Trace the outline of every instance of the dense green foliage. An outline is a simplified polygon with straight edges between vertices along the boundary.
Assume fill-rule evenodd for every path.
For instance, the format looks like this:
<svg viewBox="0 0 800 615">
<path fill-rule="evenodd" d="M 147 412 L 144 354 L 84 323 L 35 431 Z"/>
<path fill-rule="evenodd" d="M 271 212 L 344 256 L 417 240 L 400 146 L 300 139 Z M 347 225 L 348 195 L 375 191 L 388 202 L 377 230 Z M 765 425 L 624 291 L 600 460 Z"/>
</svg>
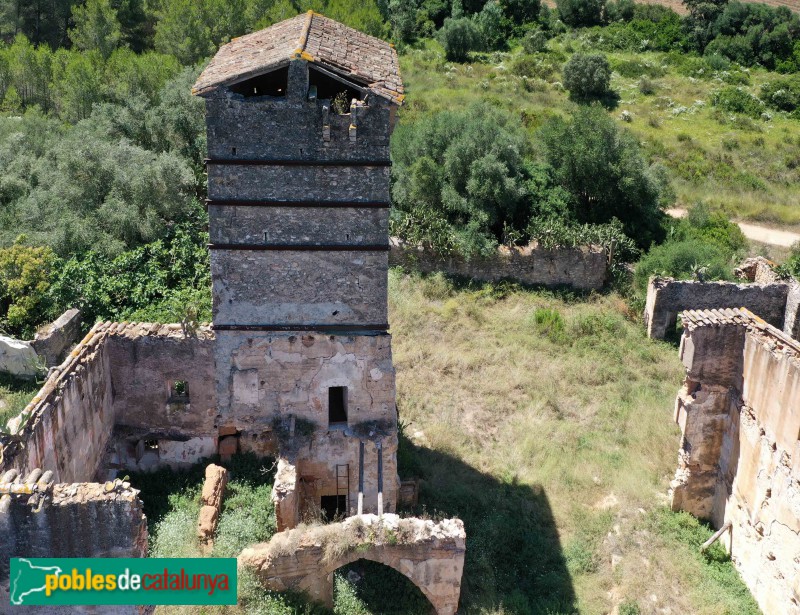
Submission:
<svg viewBox="0 0 800 615">
<path fill-rule="evenodd" d="M 672 223 L 668 240 L 661 245 L 653 247 L 637 264 L 634 280 L 636 291 L 643 295 L 646 291 L 648 279 L 652 275 L 670 276 L 679 279 L 716 280 L 733 280 L 733 266 L 744 254 L 747 242 L 737 224 L 730 222 L 722 213 L 712 213 L 702 206 L 696 206 L 690 210 L 686 218 Z"/>
<path fill-rule="evenodd" d="M 622 222 L 626 234 L 634 239 L 641 248 L 663 238 L 663 213 L 660 208 L 671 198 L 658 168 L 648 166 L 633 135 L 621 128 L 598 105 L 576 109 L 571 122 L 555 117 L 542 128 L 541 135 L 547 159 L 557 185 L 570 194 L 569 209 L 573 218 L 580 223 L 607 223 L 615 218 Z"/>
<path fill-rule="evenodd" d="M 606 57 L 600 54 L 587 54 L 575 53 L 563 67 L 563 84 L 574 100 L 580 101 L 599 100 L 606 96 L 610 92 L 611 69 Z"/>
</svg>

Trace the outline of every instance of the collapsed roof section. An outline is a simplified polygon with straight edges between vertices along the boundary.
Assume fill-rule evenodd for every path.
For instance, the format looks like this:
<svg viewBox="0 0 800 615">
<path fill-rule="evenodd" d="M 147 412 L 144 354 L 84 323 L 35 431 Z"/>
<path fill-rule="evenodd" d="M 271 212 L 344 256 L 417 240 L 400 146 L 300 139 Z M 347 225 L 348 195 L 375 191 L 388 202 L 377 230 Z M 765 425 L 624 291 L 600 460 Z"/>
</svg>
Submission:
<svg viewBox="0 0 800 615">
<path fill-rule="evenodd" d="M 195 95 L 206 96 L 220 88 L 230 86 L 288 66 L 291 60 L 302 59 L 352 82 L 397 105 L 402 103 L 404 96 L 397 53 L 391 44 L 353 29 L 317 13 L 310 11 L 259 31 L 237 38 L 222 46 L 195 83 L 192 91 Z"/>
</svg>

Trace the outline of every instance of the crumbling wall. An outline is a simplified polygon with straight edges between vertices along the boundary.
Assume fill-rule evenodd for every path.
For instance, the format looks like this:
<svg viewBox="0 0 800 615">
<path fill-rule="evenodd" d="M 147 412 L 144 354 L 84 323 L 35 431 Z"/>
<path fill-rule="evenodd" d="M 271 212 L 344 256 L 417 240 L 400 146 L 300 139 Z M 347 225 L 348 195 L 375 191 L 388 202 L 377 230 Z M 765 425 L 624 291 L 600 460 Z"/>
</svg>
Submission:
<svg viewBox="0 0 800 615">
<path fill-rule="evenodd" d="M 67 360 L 52 371 L 44 386 L 20 415 L 9 422 L 11 437 L 0 441 L 2 456 L 0 460 L 0 471 L 16 469 L 22 472 L 38 467 L 53 471 L 55 482 L 85 481 L 93 479 L 101 463 L 114 423 L 109 358 L 105 343 L 109 328 L 108 323 L 96 325 L 71 353 Z"/>
<path fill-rule="evenodd" d="M 604 285 L 608 274 L 608 263 L 605 251 L 597 246 L 545 249 L 533 245 L 522 248 L 500 247 L 494 257 L 477 257 L 468 261 L 458 257 L 441 257 L 429 250 L 407 244 L 393 237 L 389 257 L 389 265 L 415 269 L 427 273 L 438 271 L 484 281 L 498 281 L 504 279 L 514 279 L 524 284 L 551 287 L 565 286 L 581 290 L 598 290 Z"/>
<path fill-rule="evenodd" d="M 0 501 L 0 575 L 0 605 L 9 605 L 9 583 L 10 557 L 147 557 L 147 525 L 138 491 L 117 482 L 111 490 L 97 483 L 56 484 L 48 489 L 41 508 L 28 503 L 28 495 L 5 495 Z M 13 607 L 21 613 L 97 613 L 97 607 L 71 607 L 62 610 L 54 607 Z M 118 615 L 152 613 L 153 607 L 124 606 L 103 608 L 103 612 Z"/>
<path fill-rule="evenodd" d="M 685 310 L 695 310 L 737 308 L 744 307 L 779 329 L 784 326 L 785 315 L 790 287 L 786 282 L 774 282 L 765 284 L 747 283 L 682 281 L 654 276 L 649 282 L 644 316 L 648 337 L 656 339 L 664 339 L 676 326 L 678 314 Z"/>
<path fill-rule="evenodd" d="M 51 367 L 57 365 L 63 361 L 71 348 L 80 338 L 81 314 L 79 310 L 74 308 L 66 311 L 56 320 L 41 328 L 36 334 L 31 344 L 38 356 L 46 366 Z"/>
<path fill-rule="evenodd" d="M 401 519 L 395 515 L 363 515 L 349 518 L 343 522 L 319 527 L 301 528 L 276 534 L 269 543 L 256 544 L 244 550 L 239 557 L 241 564 L 252 568 L 266 588 L 276 591 L 294 590 L 308 593 L 311 598 L 332 607 L 333 603 L 333 571 L 358 559 L 371 560 L 393 568 L 410 579 L 430 601 L 437 615 L 454 615 L 458 608 L 465 553 L 465 534 L 463 524 L 460 519 L 446 519 L 439 522 L 414 518 Z M 338 544 L 333 556 L 326 547 L 326 541 L 333 536 Z M 342 548 L 349 538 L 350 544 Z"/>
<path fill-rule="evenodd" d="M 119 323 L 111 326 L 107 344 L 110 363 L 110 376 L 114 393 L 115 437 L 117 445 L 109 463 L 110 467 L 147 470 L 166 464 L 175 467 L 190 465 L 216 453 L 217 446 L 214 354 L 214 334 L 208 326 L 201 326 L 185 331 L 179 324 Z"/>
<path fill-rule="evenodd" d="M 800 549 L 800 395 L 800 344 L 746 310 L 685 311 L 681 356 L 688 373 L 676 403 L 676 419 L 683 430 L 677 475 L 671 486 L 672 507 L 710 520 L 717 528 L 730 521 L 731 532 L 723 537 L 732 559 L 764 612 L 800 614 L 800 565 L 796 559 Z"/>
</svg>

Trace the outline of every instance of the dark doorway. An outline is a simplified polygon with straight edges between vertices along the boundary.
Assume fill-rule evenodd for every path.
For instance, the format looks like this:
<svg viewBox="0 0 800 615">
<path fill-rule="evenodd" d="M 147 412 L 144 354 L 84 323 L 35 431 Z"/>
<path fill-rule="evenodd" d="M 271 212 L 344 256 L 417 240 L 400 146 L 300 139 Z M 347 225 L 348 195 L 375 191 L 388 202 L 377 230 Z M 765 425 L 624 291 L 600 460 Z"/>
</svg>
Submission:
<svg viewBox="0 0 800 615">
<path fill-rule="evenodd" d="M 334 495 L 332 496 L 321 496 L 321 508 L 326 521 L 331 521 L 347 514 L 347 495 Z"/>
<path fill-rule="evenodd" d="M 342 424 L 347 424 L 347 387 L 329 387 L 329 425 Z"/>
</svg>

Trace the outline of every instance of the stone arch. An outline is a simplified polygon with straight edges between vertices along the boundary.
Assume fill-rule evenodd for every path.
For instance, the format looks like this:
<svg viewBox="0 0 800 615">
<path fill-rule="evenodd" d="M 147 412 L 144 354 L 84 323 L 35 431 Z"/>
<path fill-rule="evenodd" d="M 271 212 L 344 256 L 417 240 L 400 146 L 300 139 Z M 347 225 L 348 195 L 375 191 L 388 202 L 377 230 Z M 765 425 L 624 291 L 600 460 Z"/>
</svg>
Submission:
<svg viewBox="0 0 800 615">
<path fill-rule="evenodd" d="M 465 535 L 462 522 L 457 519 L 448 519 L 438 522 L 413 518 L 401 519 L 396 515 L 389 514 L 381 516 L 365 515 L 350 518 L 341 523 L 327 525 L 322 528 L 299 528 L 276 534 L 269 543 L 264 543 L 247 548 L 239 556 L 240 564 L 254 568 L 261 581 L 269 590 L 280 591 L 291 589 L 307 593 L 309 598 L 333 606 L 333 572 L 339 568 L 360 559 L 373 561 L 391 568 L 408 578 L 426 597 L 438 615 L 455 615 L 458 606 L 465 551 Z M 325 536 L 346 535 L 356 521 L 370 528 L 371 542 L 362 542 L 342 549 L 339 555 L 331 558 L 326 552 Z"/>
<path fill-rule="evenodd" d="M 411 581 L 422 593 L 438 614 L 454 612 L 457 608 L 460 591 L 455 594 L 455 602 L 453 610 L 442 611 L 440 607 L 445 606 L 447 600 L 443 601 L 443 596 L 436 593 L 419 575 L 413 574 L 419 565 L 425 565 L 426 560 L 403 565 L 399 562 L 410 562 L 414 561 L 407 558 L 398 559 L 404 548 L 379 546 L 362 552 L 358 551 L 352 551 L 323 567 L 320 571 L 320 576 L 324 577 L 331 589 L 329 606 L 333 606 L 333 575 L 335 571 L 344 566 L 362 559 L 378 563 L 396 571 Z M 300 589 L 307 589 L 300 584 Z"/>
<path fill-rule="evenodd" d="M 331 564 L 336 567 L 326 566 L 324 574 L 330 581 L 333 588 L 333 576 L 337 571 L 346 566 L 363 560 L 376 563 L 401 575 L 417 588 L 424 597 L 431 609 L 437 611 L 437 596 L 425 583 L 421 584 L 394 562 L 390 562 L 382 561 L 386 558 L 379 557 L 372 553 L 354 553 L 352 557 L 346 557 L 339 561 L 339 565 Z"/>
</svg>

